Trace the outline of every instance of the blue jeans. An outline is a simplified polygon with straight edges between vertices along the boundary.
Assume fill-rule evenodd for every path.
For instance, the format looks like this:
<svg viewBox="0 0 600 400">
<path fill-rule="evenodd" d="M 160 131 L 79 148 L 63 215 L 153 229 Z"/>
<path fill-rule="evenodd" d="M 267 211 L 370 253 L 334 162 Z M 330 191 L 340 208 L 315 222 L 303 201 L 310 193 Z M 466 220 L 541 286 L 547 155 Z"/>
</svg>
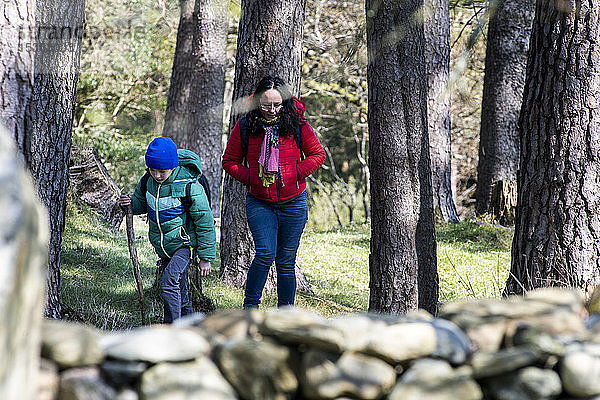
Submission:
<svg viewBox="0 0 600 400">
<path fill-rule="evenodd" d="M 163 323 L 171 323 L 182 316 L 193 313 L 189 297 L 187 283 L 187 270 L 191 257 L 191 250 L 187 247 L 177 249 L 171 259 L 163 259 L 163 264 L 168 262 L 158 282 L 161 296 L 164 303 L 164 314 Z"/>
<path fill-rule="evenodd" d="M 295 262 L 301 236 L 308 217 L 307 197 L 305 191 L 291 201 L 284 204 L 275 204 L 261 201 L 248 194 L 246 198 L 246 212 L 248 224 L 253 237 L 256 253 L 248 271 L 245 290 L 244 307 L 258 306 L 271 265 L 275 261 L 277 273 L 277 285 L 278 307 L 294 304 L 296 289 Z"/>
</svg>

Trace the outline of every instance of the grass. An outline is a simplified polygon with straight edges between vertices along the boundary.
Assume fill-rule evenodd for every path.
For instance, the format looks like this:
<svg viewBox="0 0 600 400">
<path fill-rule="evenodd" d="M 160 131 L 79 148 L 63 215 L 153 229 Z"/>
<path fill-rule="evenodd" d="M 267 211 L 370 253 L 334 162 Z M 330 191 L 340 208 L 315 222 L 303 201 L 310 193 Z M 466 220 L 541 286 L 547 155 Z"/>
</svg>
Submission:
<svg viewBox="0 0 600 400">
<path fill-rule="evenodd" d="M 63 241 L 61 294 L 63 303 L 84 321 L 104 330 L 127 329 L 141 324 L 141 319 L 136 288 L 129 256 L 124 226 L 118 231 L 106 225 L 88 208 L 70 202 L 68 207 L 67 222 Z M 369 225 L 357 225 L 341 230 L 306 229 L 298 254 L 298 261 L 315 294 L 297 293 L 296 305 L 326 316 L 367 311 L 369 295 Z M 512 231 L 502 228 L 469 221 L 454 225 L 439 225 L 436 232 L 438 244 L 437 252 L 440 283 L 440 302 L 444 303 L 469 298 L 496 297 L 500 295 L 509 270 Z M 143 218 L 135 217 L 136 246 L 145 290 L 146 317 L 148 323 L 160 323 L 162 316 L 162 305 L 156 292 L 152 287 L 155 279 L 156 257 L 147 240 L 147 227 Z M 211 298 L 218 309 L 241 308 L 243 291 L 223 284 L 218 276 L 220 266 L 217 258 L 210 275 L 202 281 L 204 294 Z M 264 293 L 263 307 L 276 307 L 276 293 Z"/>
</svg>

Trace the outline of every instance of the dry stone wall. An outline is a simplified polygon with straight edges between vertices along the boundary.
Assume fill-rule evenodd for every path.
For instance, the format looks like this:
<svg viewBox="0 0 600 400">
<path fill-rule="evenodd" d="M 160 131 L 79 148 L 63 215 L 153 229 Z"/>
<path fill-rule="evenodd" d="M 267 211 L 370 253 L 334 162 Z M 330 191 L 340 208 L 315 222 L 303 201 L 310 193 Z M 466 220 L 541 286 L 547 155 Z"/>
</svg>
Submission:
<svg viewBox="0 0 600 400">
<path fill-rule="evenodd" d="M 201 399 L 230 400 L 339 399 L 437 400 L 522 399 L 600 399 L 600 315 L 587 316 L 581 292 L 561 289 L 544 289 L 531 292 L 524 297 L 468 301 L 444 305 L 436 319 L 423 311 L 401 316 L 353 314 L 328 319 L 299 308 L 259 311 L 229 310 L 206 316 L 199 314 L 186 317 L 169 326 L 161 325 L 138 328 L 123 332 L 101 332 L 86 326 L 54 321 L 43 321 L 40 399 L 88 400 L 93 399 L 144 400 Z"/>
</svg>

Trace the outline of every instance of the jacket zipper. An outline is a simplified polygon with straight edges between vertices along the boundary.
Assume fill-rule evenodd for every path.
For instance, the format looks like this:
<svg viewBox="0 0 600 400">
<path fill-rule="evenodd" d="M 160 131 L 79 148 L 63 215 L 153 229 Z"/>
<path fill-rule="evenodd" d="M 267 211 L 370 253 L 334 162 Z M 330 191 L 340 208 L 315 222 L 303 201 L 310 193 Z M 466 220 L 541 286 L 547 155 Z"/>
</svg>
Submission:
<svg viewBox="0 0 600 400">
<path fill-rule="evenodd" d="M 280 198 L 280 180 L 278 177 L 276 180 L 277 202 L 281 201 Z"/>
<path fill-rule="evenodd" d="M 296 161 L 296 170 L 297 174 L 296 185 L 297 189 L 299 189 L 299 164 L 297 160 Z"/>
<path fill-rule="evenodd" d="M 158 228 L 160 235 L 160 245 L 163 252 L 168 258 L 169 256 L 167 252 L 164 247 L 164 237 L 161 226 L 159 216 L 159 205 L 160 191 L 162 184 L 162 183 L 158 185 L 158 186 L 155 204 L 155 208 L 156 218 Z"/>
</svg>

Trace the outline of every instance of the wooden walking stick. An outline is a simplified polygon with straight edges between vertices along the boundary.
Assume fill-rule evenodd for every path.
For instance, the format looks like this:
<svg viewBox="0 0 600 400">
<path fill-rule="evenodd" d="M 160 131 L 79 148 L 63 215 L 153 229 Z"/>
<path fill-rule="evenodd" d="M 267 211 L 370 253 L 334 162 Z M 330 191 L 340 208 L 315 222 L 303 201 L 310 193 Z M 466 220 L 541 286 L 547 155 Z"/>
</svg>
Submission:
<svg viewBox="0 0 600 400">
<path fill-rule="evenodd" d="M 136 282 L 136 283 L 141 311 L 141 321 L 142 325 L 146 325 L 145 318 L 145 304 L 144 300 L 143 287 L 135 242 L 133 223 L 133 211 L 130 203 L 126 208 L 126 227 L 128 242 L 129 253 L 133 268 L 133 272 Z"/>
</svg>

